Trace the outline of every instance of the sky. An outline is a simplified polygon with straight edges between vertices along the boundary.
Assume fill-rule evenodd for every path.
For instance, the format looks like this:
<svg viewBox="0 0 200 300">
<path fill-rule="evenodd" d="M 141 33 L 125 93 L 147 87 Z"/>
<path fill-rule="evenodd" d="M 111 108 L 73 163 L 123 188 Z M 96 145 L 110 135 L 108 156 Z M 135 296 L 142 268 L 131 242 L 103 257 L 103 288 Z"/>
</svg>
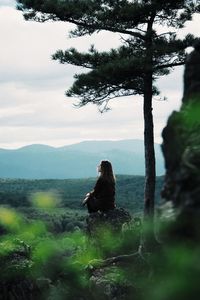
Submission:
<svg viewBox="0 0 200 300">
<path fill-rule="evenodd" d="M 0 36 L 1 40 L 0 55 L 0 148 L 12 149 L 31 144 L 45 144 L 57 147 L 87 140 L 110 140 L 133 139 L 143 139 L 143 114 L 142 109 L 143 103 L 141 95 L 114 99 L 110 101 L 111 110 L 103 114 L 99 112 L 97 107 L 90 104 L 80 109 L 74 108 L 73 104 L 77 103 L 77 99 L 67 98 L 64 92 L 73 84 L 73 75 L 81 70 L 76 67 L 60 64 L 56 61 L 51 60 L 51 56 L 59 49 L 64 50 L 74 46 L 80 51 L 86 51 L 93 43 L 98 50 L 106 50 L 119 45 L 120 38 L 118 34 L 103 32 L 90 36 L 78 38 L 68 38 L 69 31 L 74 27 L 70 24 L 62 22 L 50 22 L 42 24 L 24 20 L 21 12 L 16 10 L 14 0 L 0 0 Z M 180 108 L 182 95 L 183 67 L 178 67 L 169 75 L 158 80 L 158 86 L 161 91 L 161 98 L 154 99 L 153 104 L 155 142 L 162 143 L 161 133 L 171 112 Z M 198 27 L 200 20 L 200 16 L 195 16 L 193 22 L 187 22 L 186 28 L 179 34 L 193 33 L 199 36 Z M 162 101 L 163 97 L 167 97 L 167 101 Z"/>
</svg>

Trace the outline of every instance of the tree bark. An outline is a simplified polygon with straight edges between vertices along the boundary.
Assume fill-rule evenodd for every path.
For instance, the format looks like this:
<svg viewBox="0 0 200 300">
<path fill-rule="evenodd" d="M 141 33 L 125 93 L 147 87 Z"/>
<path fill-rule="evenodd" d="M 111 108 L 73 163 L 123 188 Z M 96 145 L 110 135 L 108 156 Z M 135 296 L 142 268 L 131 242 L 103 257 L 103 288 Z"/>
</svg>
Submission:
<svg viewBox="0 0 200 300">
<path fill-rule="evenodd" d="M 153 221 L 154 213 L 154 207 L 155 187 L 156 179 L 155 162 L 154 139 L 154 130 L 152 109 L 152 99 L 153 91 L 152 93 L 153 79 L 153 72 L 152 68 L 153 64 L 152 45 L 152 32 L 153 18 L 149 21 L 148 25 L 146 39 L 146 64 L 145 62 L 146 73 L 144 77 L 144 102 L 143 106 L 144 122 L 144 140 L 145 162 L 145 175 L 144 198 L 144 218 L 148 218 Z"/>
<path fill-rule="evenodd" d="M 156 177 L 155 166 L 155 162 L 154 139 L 154 128 L 153 124 L 152 105 L 152 78 L 151 74 L 146 74 L 145 84 L 144 103 L 143 107 L 144 121 L 144 139 L 145 161 L 145 176 L 144 199 L 144 216 L 153 218 L 154 214 L 154 205 L 155 187 Z"/>
</svg>

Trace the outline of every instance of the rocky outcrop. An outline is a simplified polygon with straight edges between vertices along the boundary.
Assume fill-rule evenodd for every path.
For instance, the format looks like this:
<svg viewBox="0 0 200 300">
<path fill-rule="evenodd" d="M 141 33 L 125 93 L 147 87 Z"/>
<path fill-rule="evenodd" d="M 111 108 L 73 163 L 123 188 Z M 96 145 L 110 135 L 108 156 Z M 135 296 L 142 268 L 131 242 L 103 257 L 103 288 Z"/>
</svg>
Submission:
<svg viewBox="0 0 200 300">
<path fill-rule="evenodd" d="M 95 237 L 96 234 L 99 228 L 104 227 L 104 228 L 108 228 L 114 232 L 116 233 L 120 233 L 123 225 L 128 223 L 130 222 L 132 218 L 128 211 L 127 211 L 122 208 L 115 208 L 115 209 L 107 211 L 108 212 L 101 212 L 93 213 L 89 214 L 89 215 L 86 220 L 87 224 L 87 231 L 90 235 L 91 236 Z"/>
<path fill-rule="evenodd" d="M 195 50 L 189 55 L 186 64 L 184 78 L 184 93 L 181 108 L 179 112 L 173 112 L 168 121 L 167 125 L 163 131 L 163 141 L 162 148 L 165 159 L 166 173 L 165 180 L 165 184 L 161 195 L 168 201 L 172 201 L 177 213 L 177 226 L 175 230 L 175 236 L 187 241 L 191 241 L 200 240 L 200 232 L 199 228 L 200 216 L 200 41 L 195 46 Z"/>
<path fill-rule="evenodd" d="M 93 299 L 104 300 L 122 300 L 133 299 L 133 295 L 136 294 L 135 288 L 133 286 L 130 281 L 129 281 L 124 278 L 122 279 L 118 270 L 116 270 L 115 266 L 112 266 L 112 267 L 101 269 L 96 270 L 93 274 L 90 279 L 90 284 L 91 294 L 93 298 Z"/>
</svg>

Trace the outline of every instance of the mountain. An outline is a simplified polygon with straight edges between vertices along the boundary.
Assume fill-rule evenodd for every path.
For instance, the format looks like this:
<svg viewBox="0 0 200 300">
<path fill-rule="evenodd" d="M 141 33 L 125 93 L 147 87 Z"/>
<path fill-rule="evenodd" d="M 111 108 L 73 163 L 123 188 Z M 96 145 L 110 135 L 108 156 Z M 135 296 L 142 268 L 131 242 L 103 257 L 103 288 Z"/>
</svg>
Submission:
<svg viewBox="0 0 200 300">
<path fill-rule="evenodd" d="M 45 145 L 39 145 L 35 144 L 12 150 L 0 149 L 0 178 L 14 178 L 37 179 L 41 179 L 50 178 L 54 179 L 79 178 L 93 177 L 97 175 L 96 167 L 102 159 L 107 159 L 112 162 L 114 170 L 116 174 L 138 175 L 144 175 L 144 152 L 143 141 L 139 140 L 122 140 L 120 141 L 87 141 L 67 146 L 56 148 Z M 164 166 L 163 159 L 159 144 L 155 144 L 155 149 L 157 164 L 157 175 L 164 175 Z"/>
</svg>

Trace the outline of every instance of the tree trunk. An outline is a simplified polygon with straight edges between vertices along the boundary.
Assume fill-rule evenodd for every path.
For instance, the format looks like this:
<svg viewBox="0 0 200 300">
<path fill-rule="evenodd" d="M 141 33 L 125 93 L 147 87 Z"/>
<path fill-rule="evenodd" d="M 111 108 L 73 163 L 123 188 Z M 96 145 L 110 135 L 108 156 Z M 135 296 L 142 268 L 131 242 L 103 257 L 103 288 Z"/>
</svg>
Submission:
<svg viewBox="0 0 200 300">
<path fill-rule="evenodd" d="M 153 219 L 154 213 L 154 207 L 155 185 L 156 178 L 155 169 L 155 162 L 154 139 L 154 128 L 153 124 L 152 105 L 152 77 L 151 73 L 146 74 L 145 83 L 144 103 L 143 107 L 144 121 L 144 140 L 145 162 L 145 176 L 144 199 L 144 216 Z"/>
<path fill-rule="evenodd" d="M 156 178 L 155 169 L 155 163 L 154 140 L 154 136 L 152 108 L 152 74 L 147 72 L 145 78 L 144 91 L 144 103 L 143 107 L 144 119 L 144 140 L 145 162 L 145 175 L 144 198 L 144 220 L 148 227 L 145 226 L 141 236 L 141 243 L 142 247 L 148 251 L 153 252 L 158 245 L 155 237 L 154 226 L 154 207 L 155 185 Z"/>
<path fill-rule="evenodd" d="M 149 21 L 147 29 L 146 40 L 146 59 L 145 68 L 146 70 L 144 78 L 144 103 L 143 107 L 144 121 L 144 140 L 145 162 L 145 176 L 144 199 L 144 217 L 146 217 L 153 221 L 154 211 L 155 182 L 156 181 L 155 166 L 155 162 L 154 139 L 154 131 L 152 110 L 152 99 L 153 91 L 152 93 L 153 81 L 153 64 L 152 41 L 152 36 L 153 32 L 152 29 L 154 17 L 152 14 L 152 18 Z"/>
</svg>

